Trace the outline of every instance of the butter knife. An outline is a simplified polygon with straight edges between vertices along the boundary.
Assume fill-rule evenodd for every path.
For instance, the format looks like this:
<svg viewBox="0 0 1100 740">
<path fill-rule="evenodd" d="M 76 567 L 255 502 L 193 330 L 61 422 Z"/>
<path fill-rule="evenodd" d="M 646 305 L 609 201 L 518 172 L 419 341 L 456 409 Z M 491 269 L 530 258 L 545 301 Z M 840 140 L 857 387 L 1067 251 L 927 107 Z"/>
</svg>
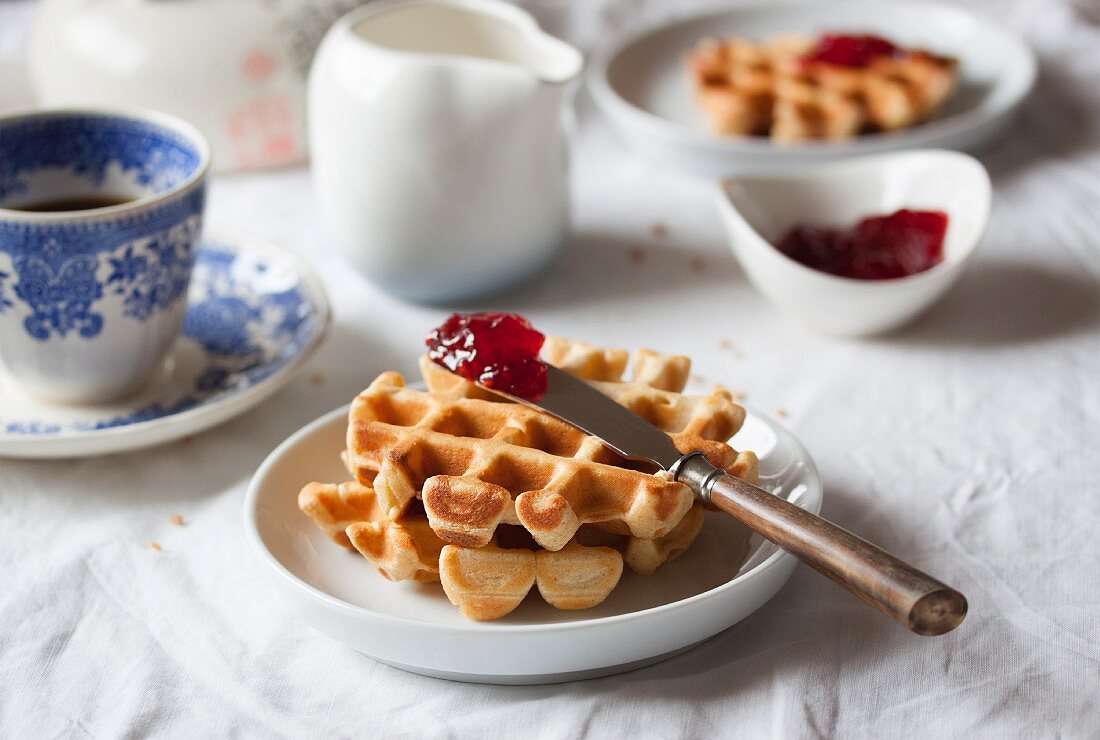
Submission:
<svg viewBox="0 0 1100 740">
<path fill-rule="evenodd" d="M 967 601 L 961 593 L 859 537 L 771 493 L 728 474 L 709 463 L 700 451 L 682 455 L 664 432 L 584 382 L 548 364 L 546 393 L 536 402 L 483 386 L 492 392 L 546 412 L 598 438 L 626 458 L 654 463 L 691 488 L 697 496 L 728 514 L 917 634 L 933 636 L 947 633 L 962 623 L 967 611 Z"/>
</svg>

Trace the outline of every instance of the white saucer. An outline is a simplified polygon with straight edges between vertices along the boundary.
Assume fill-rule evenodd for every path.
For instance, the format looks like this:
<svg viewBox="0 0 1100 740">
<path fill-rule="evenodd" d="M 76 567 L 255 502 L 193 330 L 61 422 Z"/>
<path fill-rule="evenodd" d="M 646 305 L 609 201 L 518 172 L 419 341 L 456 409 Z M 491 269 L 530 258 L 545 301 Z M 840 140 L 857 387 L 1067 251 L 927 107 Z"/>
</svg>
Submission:
<svg viewBox="0 0 1100 740">
<path fill-rule="evenodd" d="M 1037 66 L 1033 53 L 1020 39 L 991 19 L 958 7 L 927 2 L 844 0 L 826 3 L 799 0 L 781 3 L 770 2 L 742 4 L 719 11 L 670 21 L 618 38 L 595 53 L 588 79 L 592 95 L 622 139 L 640 153 L 673 166 L 709 175 L 747 174 L 796 168 L 814 161 L 916 147 L 937 147 L 974 150 L 1005 134 L 1016 111 L 1034 85 Z M 959 58 L 960 86 L 937 119 L 898 132 L 861 135 L 848 142 L 777 146 L 762 138 L 718 136 L 710 132 L 698 110 L 684 67 L 683 57 L 701 38 L 734 35 L 756 38 L 785 33 L 817 34 L 828 31 L 865 32 L 882 35 L 904 46 L 920 47 Z"/>
<path fill-rule="evenodd" d="M 28 458 L 82 457 L 136 449 L 194 434 L 250 409 L 287 383 L 318 347 L 329 324 L 329 306 L 320 282 L 303 262 L 287 250 L 250 238 L 216 235 L 204 237 L 197 255 L 182 332 L 161 372 L 144 389 L 123 400 L 98 406 L 73 406 L 49 404 L 23 395 L 11 380 L 0 371 L 0 456 Z"/>
<path fill-rule="evenodd" d="M 763 605 L 788 580 L 797 560 L 754 535 L 748 560 L 739 566 L 723 538 L 731 534 L 731 520 L 719 513 L 710 513 L 699 539 L 685 555 L 644 578 L 627 571 L 609 598 L 597 607 L 581 611 L 560 611 L 548 606 L 534 593 L 513 613 L 495 622 L 471 622 L 459 615 L 439 586 L 387 581 L 363 558 L 332 543 L 297 507 L 298 489 L 312 481 L 337 482 L 348 477 L 337 455 L 344 445 L 347 407 L 322 416 L 293 435 L 268 456 L 251 481 L 245 504 L 245 531 L 291 609 L 305 622 L 333 638 L 380 661 L 411 672 L 461 681 L 513 684 L 548 683 L 607 675 L 648 665 L 681 652 L 735 624 Z M 814 464 L 801 444 L 778 424 L 751 411 L 732 445 L 759 453 L 763 486 L 817 514 L 821 507 L 822 485 Z"/>
</svg>

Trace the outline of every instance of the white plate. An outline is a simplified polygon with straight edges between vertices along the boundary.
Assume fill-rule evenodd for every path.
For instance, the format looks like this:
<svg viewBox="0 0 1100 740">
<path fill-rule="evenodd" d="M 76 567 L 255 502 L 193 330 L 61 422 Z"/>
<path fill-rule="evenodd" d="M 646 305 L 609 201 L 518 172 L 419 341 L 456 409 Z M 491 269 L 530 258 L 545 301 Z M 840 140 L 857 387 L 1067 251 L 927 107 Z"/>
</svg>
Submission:
<svg viewBox="0 0 1100 740">
<path fill-rule="evenodd" d="M 597 607 L 581 611 L 560 611 L 548 606 L 533 592 L 517 610 L 501 620 L 482 623 L 468 621 L 450 604 L 440 586 L 387 581 L 363 558 L 332 543 L 297 507 L 297 491 L 311 481 L 341 481 L 348 477 L 337 455 L 344 445 L 347 407 L 323 416 L 294 434 L 269 455 L 252 479 L 245 503 L 245 528 L 259 556 L 293 611 L 304 621 L 329 636 L 386 664 L 424 675 L 464 681 L 515 684 L 556 682 L 619 673 L 673 656 L 737 623 L 769 600 L 788 579 L 796 563 L 795 558 L 754 536 L 749 560 L 737 564 L 722 539 L 731 534 L 731 520 L 718 513 L 710 513 L 698 540 L 685 555 L 646 577 L 627 572 L 609 598 Z M 778 424 L 751 411 L 732 445 L 758 452 L 763 486 L 815 513 L 820 510 L 823 489 L 814 464 L 801 444 Z"/>
<path fill-rule="evenodd" d="M 112 453 L 154 445 L 199 432 L 250 409 L 287 383 L 318 347 L 329 325 L 329 306 L 320 282 L 303 262 L 287 250 L 250 238 L 216 235 L 204 237 L 198 250 L 182 332 L 161 372 L 144 389 L 120 401 L 98 406 L 53 405 L 26 396 L 0 371 L 0 456 L 30 458 L 78 457 Z"/>
<path fill-rule="evenodd" d="M 598 51 L 592 62 L 588 85 L 594 98 L 621 137 L 637 151 L 667 164 L 710 175 L 742 174 L 792 168 L 813 161 L 915 147 L 938 147 L 972 150 L 989 143 L 1006 131 L 1014 114 L 1033 86 L 1037 69 L 1034 55 L 1024 42 L 992 20 L 957 7 L 924 2 L 842 0 L 828 3 L 806 2 L 748 4 L 675 21 L 627 35 Z M 899 132 L 862 135 L 848 142 L 777 146 L 762 138 L 724 137 L 710 133 L 699 112 L 683 64 L 683 55 L 705 36 L 737 35 L 758 38 L 783 32 L 817 34 L 828 31 L 868 32 L 886 37 L 904 46 L 920 47 L 959 58 L 960 87 L 937 119 Z"/>
</svg>

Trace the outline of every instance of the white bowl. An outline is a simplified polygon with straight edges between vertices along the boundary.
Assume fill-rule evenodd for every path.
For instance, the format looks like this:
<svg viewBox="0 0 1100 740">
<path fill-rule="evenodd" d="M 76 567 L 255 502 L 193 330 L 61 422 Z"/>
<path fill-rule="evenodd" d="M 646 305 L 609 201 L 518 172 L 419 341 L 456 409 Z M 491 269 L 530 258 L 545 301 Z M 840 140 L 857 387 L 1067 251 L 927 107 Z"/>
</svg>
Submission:
<svg viewBox="0 0 1100 740">
<path fill-rule="evenodd" d="M 975 151 L 1007 131 L 1013 116 L 1034 85 L 1036 66 L 1034 55 L 1024 42 L 991 19 L 962 8 L 927 2 L 844 0 L 825 3 L 802 0 L 795 2 L 755 2 L 662 23 L 614 40 L 593 55 L 588 89 L 620 137 L 640 154 L 673 166 L 712 176 L 795 169 L 811 162 L 915 147 L 943 147 Z M 762 138 L 721 136 L 711 133 L 699 112 L 683 65 L 683 55 L 705 36 L 739 35 L 756 38 L 782 33 L 816 34 L 827 31 L 863 31 L 885 36 L 903 45 L 924 48 L 959 58 L 960 87 L 935 120 L 898 132 L 861 135 L 846 142 L 777 146 Z"/>
<path fill-rule="evenodd" d="M 954 283 L 973 254 L 986 227 L 991 203 L 991 186 L 987 172 L 977 160 L 965 154 L 942 150 L 920 150 L 878 155 L 805 168 L 799 174 L 738 177 L 720 182 L 718 189 L 718 206 L 733 251 L 754 286 L 782 311 L 810 327 L 829 334 L 859 336 L 885 332 L 903 325 L 936 302 Z M 785 255 L 773 246 L 790 227 L 800 224 L 847 226 L 866 216 L 889 213 L 902 208 L 945 211 L 949 219 L 944 246 L 944 262 L 911 276 L 886 280 L 859 280 L 835 276 L 804 266 Z"/>
<path fill-rule="evenodd" d="M 759 608 L 781 588 L 797 564 L 794 557 L 754 535 L 748 560 L 741 564 L 727 544 L 738 526 L 727 516 L 711 511 L 697 541 L 685 555 L 646 577 L 627 572 L 609 598 L 595 608 L 579 611 L 557 611 L 534 594 L 505 618 L 492 622 L 470 622 L 460 616 L 437 584 L 386 581 L 363 558 L 332 543 L 297 507 L 297 491 L 310 481 L 341 481 L 348 476 L 337 455 L 344 445 L 347 407 L 329 413 L 294 434 L 267 457 L 253 478 L 245 501 L 245 530 L 266 571 L 290 608 L 305 622 L 334 639 L 389 665 L 425 675 L 465 681 L 514 684 L 557 682 L 617 673 L 671 657 L 735 624 Z M 813 461 L 798 441 L 784 428 L 750 410 L 745 425 L 731 442 L 739 449 L 751 449 L 759 454 L 762 486 L 816 514 L 822 503 L 822 485 Z"/>
</svg>

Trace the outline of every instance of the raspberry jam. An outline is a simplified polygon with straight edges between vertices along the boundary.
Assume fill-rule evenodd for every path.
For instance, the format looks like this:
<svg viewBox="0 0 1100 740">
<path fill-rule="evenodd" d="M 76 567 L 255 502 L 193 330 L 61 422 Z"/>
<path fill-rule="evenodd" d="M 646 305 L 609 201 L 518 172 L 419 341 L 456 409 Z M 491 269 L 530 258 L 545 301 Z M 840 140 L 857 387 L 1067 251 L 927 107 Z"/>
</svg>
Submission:
<svg viewBox="0 0 1100 740">
<path fill-rule="evenodd" d="M 819 39 L 816 47 L 803 57 L 803 62 L 819 62 L 853 68 L 867 67 L 876 57 L 893 56 L 901 50 L 889 41 L 883 38 L 871 35 L 826 34 Z"/>
<path fill-rule="evenodd" d="M 539 353 L 544 341 L 544 335 L 534 329 L 527 320 L 517 314 L 497 313 L 459 314 L 455 313 L 426 337 L 426 344 L 432 361 L 467 379 L 489 388 L 533 401 L 540 399 L 546 391 L 547 379 L 546 365 L 539 359 Z"/>
<path fill-rule="evenodd" d="M 777 247 L 781 252 L 806 266 L 838 276 L 866 280 L 880 280 L 908 276 L 931 268 L 943 261 L 943 244 L 948 222 L 947 214 L 940 211 L 916 211 L 902 209 L 891 214 L 864 218 L 851 228 L 835 228 L 798 225 L 785 235 Z"/>
</svg>

